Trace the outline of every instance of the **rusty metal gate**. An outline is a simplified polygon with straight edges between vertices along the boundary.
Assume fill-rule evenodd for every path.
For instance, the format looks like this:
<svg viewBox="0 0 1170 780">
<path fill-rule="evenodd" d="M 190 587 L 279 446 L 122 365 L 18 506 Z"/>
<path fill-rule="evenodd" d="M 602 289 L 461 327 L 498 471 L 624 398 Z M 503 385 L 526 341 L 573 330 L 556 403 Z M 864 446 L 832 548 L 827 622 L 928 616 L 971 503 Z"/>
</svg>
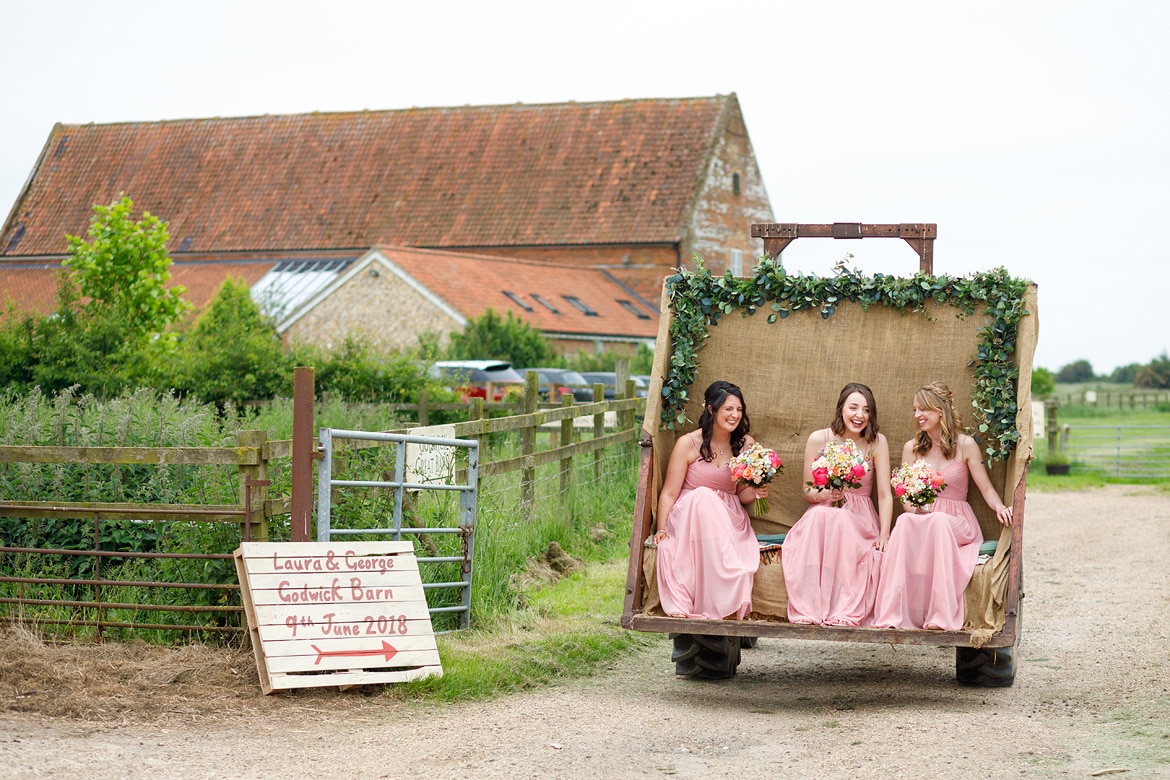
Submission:
<svg viewBox="0 0 1170 780">
<path fill-rule="evenodd" d="M 420 570 L 422 564 L 459 563 L 462 579 L 454 581 L 423 582 L 424 590 L 459 589 L 459 605 L 429 607 L 430 614 L 458 613 L 459 628 L 469 628 L 475 523 L 477 507 L 479 441 L 472 440 L 322 428 L 318 433 L 322 458 L 318 468 L 317 541 L 328 542 L 349 536 L 377 535 L 396 541 L 406 533 L 422 538 L 428 535 L 458 535 L 461 539 L 461 555 L 419 556 Z M 333 521 L 332 508 L 334 491 L 347 488 L 378 488 L 394 490 L 394 506 L 390 526 L 378 528 L 344 527 Z M 392 445 L 396 447 L 394 480 L 334 479 L 335 440 L 350 440 Z M 407 481 L 407 444 L 467 450 L 467 465 L 464 483 Z M 459 491 L 460 501 L 457 526 L 416 526 L 403 524 L 403 504 L 406 491 Z"/>
</svg>

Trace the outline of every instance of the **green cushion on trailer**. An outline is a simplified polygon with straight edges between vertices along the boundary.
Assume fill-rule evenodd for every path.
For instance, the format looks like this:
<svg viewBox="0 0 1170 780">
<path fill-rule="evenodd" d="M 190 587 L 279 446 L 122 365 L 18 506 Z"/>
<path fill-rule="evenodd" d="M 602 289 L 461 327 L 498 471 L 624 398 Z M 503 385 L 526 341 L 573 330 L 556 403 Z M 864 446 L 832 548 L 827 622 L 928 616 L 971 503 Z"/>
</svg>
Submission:
<svg viewBox="0 0 1170 780">
<path fill-rule="evenodd" d="M 983 542 L 979 549 L 979 555 L 994 555 L 997 548 L 997 539 Z"/>
<path fill-rule="evenodd" d="M 782 544 L 787 534 L 765 534 L 761 535 L 759 533 L 756 537 L 760 544 Z"/>
</svg>

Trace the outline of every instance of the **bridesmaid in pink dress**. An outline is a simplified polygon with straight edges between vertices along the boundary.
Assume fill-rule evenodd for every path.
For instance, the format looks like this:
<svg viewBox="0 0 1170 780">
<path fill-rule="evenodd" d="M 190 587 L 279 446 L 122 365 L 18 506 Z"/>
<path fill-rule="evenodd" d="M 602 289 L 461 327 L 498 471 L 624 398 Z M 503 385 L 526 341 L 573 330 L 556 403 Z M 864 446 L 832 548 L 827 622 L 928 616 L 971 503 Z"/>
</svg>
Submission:
<svg viewBox="0 0 1170 780">
<path fill-rule="evenodd" d="M 904 513 L 898 517 L 884 554 L 872 625 L 883 628 L 961 630 L 964 620 L 963 594 L 976 566 L 982 534 L 977 518 L 966 499 L 970 477 L 1003 526 L 1013 523 L 1012 507 L 1005 505 L 996 493 L 982 460 L 979 446 L 973 438 L 961 432 L 961 421 L 953 406 L 953 394 L 945 384 L 936 381 L 920 389 L 914 397 L 914 416 L 921 432 L 905 444 L 902 456 L 903 464 L 922 459 L 944 475 L 946 486 L 933 505 L 919 508 L 903 504 Z"/>
<path fill-rule="evenodd" d="M 673 448 L 658 503 L 654 539 L 657 546 L 657 580 L 662 607 L 668 616 L 715 619 L 731 617 L 742 619 L 750 613 L 753 582 L 759 563 L 759 546 L 744 505 L 767 496 L 767 485 L 755 488 L 735 485 L 728 465 L 731 458 L 754 441 L 749 434 L 750 424 L 740 389 L 731 383 L 717 380 L 707 388 L 699 428 L 679 438 Z"/>
<path fill-rule="evenodd" d="M 861 626 L 872 614 L 881 554 L 889 535 L 893 503 L 890 481 L 890 460 L 888 442 L 879 431 L 876 404 L 871 390 L 863 384 L 851 383 L 842 388 L 832 426 L 813 432 L 807 439 L 804 462 L 805 500 L 812 505 L 786 535 L 782 549 L 783 570 L 788 597 L 788 618 L 791 623 L 851 626 Z M 849 438 L 866 457 L 869 468 L 859 488 L 842 491 L 808 486 L 812 479 L 812 463 L 827 443 Z M 876 484 L 878 501 L 876 509 L 871 493 Z M 833 506 L 844 499 L 843 507 Z"/>
</svg>

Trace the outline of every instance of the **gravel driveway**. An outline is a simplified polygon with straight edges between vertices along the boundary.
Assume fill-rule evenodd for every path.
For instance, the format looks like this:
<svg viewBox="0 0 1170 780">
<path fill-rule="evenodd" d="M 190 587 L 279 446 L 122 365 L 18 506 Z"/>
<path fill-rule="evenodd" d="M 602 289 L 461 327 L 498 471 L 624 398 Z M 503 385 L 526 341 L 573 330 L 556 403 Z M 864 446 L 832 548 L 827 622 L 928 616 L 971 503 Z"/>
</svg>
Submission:
<svg viewBox="0 0 1170 780">
<path fill-rule="evenodd" d="M 213 717 L 194 710 L 159 713 L 157 722 L 72 719 L 4 709 L 0 714 L 0 777 L 112 780 L 191 778 L 633 778 L 660 777 L 927 778 L 1170 777 L 1170 687 L 1166 650 L 1170 634 L 1170 499 L 1149 487 L 1113 486 L 1083 493 L 1030 493 L 1026 512 L 1023 635 L 1016 685 L 1006 689 L 969 689 L 953 682 L 954 649 L 765 639 L 745 654 L 736 679 L 716 683 L 675 677 L 666 639 L 594 677 L 489 702 L 453 705 L 407 704 L 358 693 L 260 696 L 228 702 Z"/>
</svg>

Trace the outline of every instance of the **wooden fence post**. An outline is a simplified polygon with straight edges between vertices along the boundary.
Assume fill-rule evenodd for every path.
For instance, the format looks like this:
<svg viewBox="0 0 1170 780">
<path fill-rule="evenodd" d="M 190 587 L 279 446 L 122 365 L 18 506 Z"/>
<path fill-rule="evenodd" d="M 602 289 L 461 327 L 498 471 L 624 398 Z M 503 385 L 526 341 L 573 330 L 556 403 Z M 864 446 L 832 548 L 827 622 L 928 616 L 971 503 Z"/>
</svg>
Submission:
<svg viewBox="0 0 1170 780">
<path fill-rule="evenodd" d="M 560 477 L 559 490 L 564 501 L 571 485 L 572 463 L 572 456 L 560 459 Z M 572 418 L 566 418 L 561 421 L 558 446 L 566 447 L 574 443 Z M 571 407 L 574 403 L 573 395 L 566 395 L 561 398 L 562 407 Z"/>
<path fill-rule="evenodd" d="M 528 460 L 521 470 L 521 478 L 520 485 L 522 506 L 530 507 L 534 499 L 535 467 L 529 464 L 535 453 L 536 433 L 536 425 L 528 425 L 520 430 L 520 455 Z M 523 403 L 523 414 L 533 414 L 537 411 L 538 393 L 538 375 L 534 372 L 528 372 L 525 379 Z"/>
<path fill-rule="evenodd" d="M 468 421 L 478 421 L 483 420 L 485 416 L 484 405 L 484 399 L 478 398 L 469 398 Z M 480 456 L 481 462 L 484 462 L 487 444 L 489 438 L 487 434 L 482 433 L 475 434 L 479 445 Z"/>
<path fill-rule="evenodd" d="M 593 436 L 595 440 L 604 436 L 604 412 L 594 414 Z M 601 450 L 593 450 L 593 473 L 595 481 L 599 481 L 602 473 L 602 454 Z M 599 384 L 594 384 L 594 402 L 600 402 L 604 400 L 604 392 L 603 385 Z M 616 395 L 616 385 L 615 387 L 615 397 Z"/>
<path fill-rule="evenodd" d="M 429 426 L 429 397 L 427 391 L 424 390 L 419 393 L 417 405 L 417 418 L 420 426 Z"/>
<path fill-rule="evenodd" d="M 315 456 L 314 433 L 315 372 L 313 367 L 295 367 L 294 372 L 294 402 L 293 435 L 291 451 L 291 494 L 290 499 L 291 521 L 291 540 L 295 542 L 311 542 L 311 517 L 313 498 L 313 470 L 312 463 Z"/>
<path fill-rule="evenodd" d="M 1057 420 L 1058 403 L 1051 399 L 1045 402 L 1046 410 L 1046 427 L 1048 454 L 1050 456 L 1054 455 L 1058 450 L 1058 445 L 1057 438 L 1059 426 Z"/>
<path fill-rule="evenodd" d="M 268 436 L 266 431 L 251 430 L 239 432 L 238 441 L 240 447 L 254 447 L 260 450 L 262 456 L 256 465 L 239 465 L 240 491 L 240 502 L 250 510 L 241 529 L 241 539 L 250 538 L 254 541 L 267 541 L 269 537 L 269 529 L 267 517 L 265 513 L 265 502 L 268 496 L 268 462 L 263 456 L 263 448 Z"/>
</svg>

